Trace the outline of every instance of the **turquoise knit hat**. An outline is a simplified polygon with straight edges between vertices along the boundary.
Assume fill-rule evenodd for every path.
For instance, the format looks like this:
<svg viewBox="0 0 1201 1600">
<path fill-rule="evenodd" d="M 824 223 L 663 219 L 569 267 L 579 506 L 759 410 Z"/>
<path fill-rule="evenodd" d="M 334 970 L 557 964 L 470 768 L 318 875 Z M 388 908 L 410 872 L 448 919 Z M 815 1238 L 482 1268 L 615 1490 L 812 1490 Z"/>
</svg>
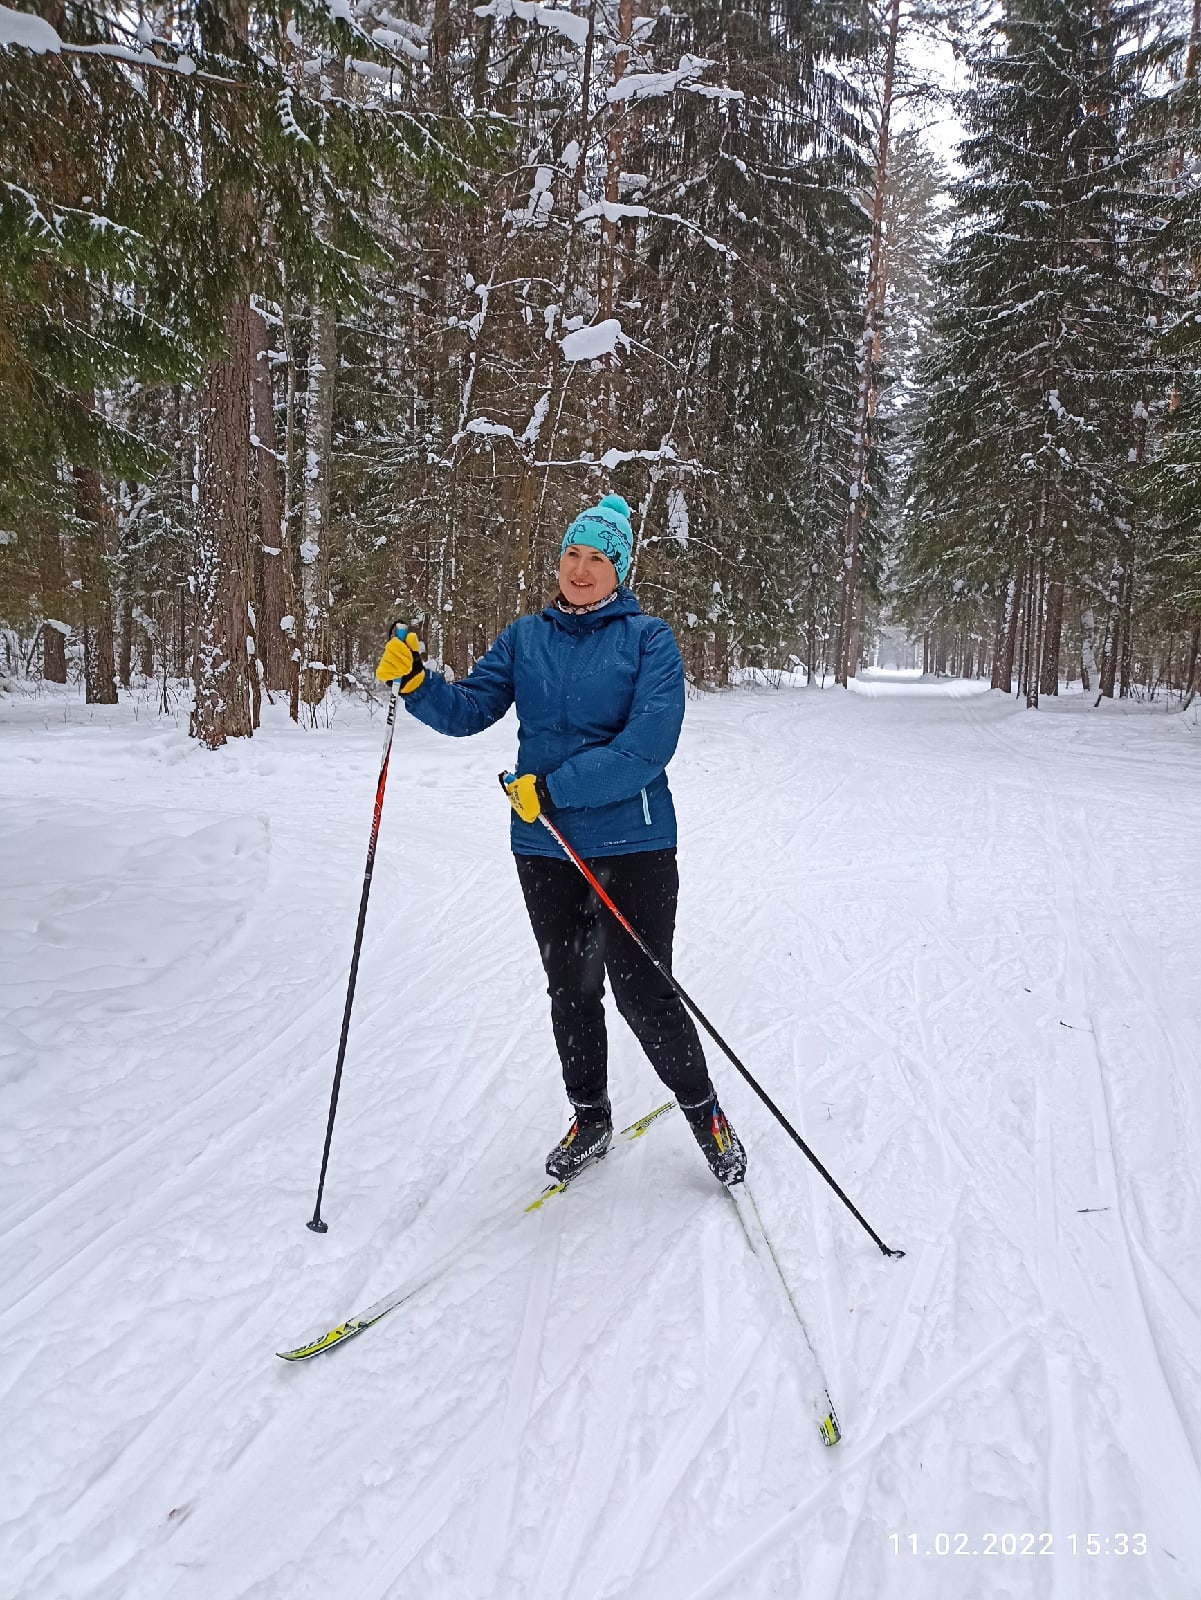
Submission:
<svg viewBox="0 0 1201 1600">
<path fill-rule="evenodd" d="M 631 509 L 621 495 L 605 495 L 597 505 L 590 507 L 575 518 L 565 533 L 561 546 L 561 556 L 571 544 L 596 548 L 610 560 L 616 571 L 619 584 L 624 582 L 631 566 L 633 539 L 630 521 Z"/>
</svg>

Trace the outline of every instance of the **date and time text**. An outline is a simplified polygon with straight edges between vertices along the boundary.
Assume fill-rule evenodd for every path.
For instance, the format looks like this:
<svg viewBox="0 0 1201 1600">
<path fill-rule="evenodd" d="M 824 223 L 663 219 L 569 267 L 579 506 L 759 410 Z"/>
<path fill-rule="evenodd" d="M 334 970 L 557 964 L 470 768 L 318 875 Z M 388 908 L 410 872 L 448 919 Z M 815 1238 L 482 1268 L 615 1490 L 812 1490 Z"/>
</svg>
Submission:
<svg viewBox="0 0 1201 1600">
<path fill-rule="evenodd" d="M 1142 1532 L 1121 1531 L 1108 1533 L 1090 1532 L 1057 1535 L 1051 1532 L 983 1532 L 978 1534 L 940 1531 L 926 1535 L 910 1532 L 892 1532 L 888 1537 L 892 1553 L 897 1556 L 936 1557 L 1049 1557 L 1057 1555 L 1080 1558 L 1136 1558 L 1147 1555 L 1147 1535 Z"/>
</svg>

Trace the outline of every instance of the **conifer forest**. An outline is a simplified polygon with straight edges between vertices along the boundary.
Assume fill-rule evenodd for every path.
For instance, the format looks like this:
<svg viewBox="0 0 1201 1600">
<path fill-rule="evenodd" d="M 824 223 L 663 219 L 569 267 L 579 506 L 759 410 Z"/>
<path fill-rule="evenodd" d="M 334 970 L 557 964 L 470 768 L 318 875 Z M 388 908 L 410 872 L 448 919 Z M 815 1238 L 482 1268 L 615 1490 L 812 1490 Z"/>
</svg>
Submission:
<svg viewBox="0 0 1201 1600">
<path fill-rule="evenodd" d="M 211 748 L 254 731 L 265 696 L 314 721 L 330 690 L 367 683 L 389 624 L 403 615 L 448 674 L 463 675 L 506 622 L 550 597 L 562 533 L 580 507 L 611 491 L 635 508 L 634 586 L 645 609 L 670 620 L 693 683 L 718 686 L 746 667 L 841 683 L 889 649 L 925 671 L 985 679 L 1033 707 L 1072 682 L 1096 698 L 1192 699 L 1201 667 L 1201 0 L 873 0 L 676 0 L 670 7 L 623 0 L 18 0 L 0 6 L 0 674 L 82 684 L 100 705 L 140 678 L 168 704 L 190 694 L 192 735 Z"/>
</svg>

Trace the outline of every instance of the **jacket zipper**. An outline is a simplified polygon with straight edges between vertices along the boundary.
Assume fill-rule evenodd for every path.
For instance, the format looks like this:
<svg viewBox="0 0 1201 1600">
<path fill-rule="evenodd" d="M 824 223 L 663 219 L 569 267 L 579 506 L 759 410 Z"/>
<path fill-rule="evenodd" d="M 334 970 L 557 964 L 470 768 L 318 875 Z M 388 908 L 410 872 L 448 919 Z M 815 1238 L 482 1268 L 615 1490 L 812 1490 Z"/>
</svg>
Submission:
<svg viewBox="0 0 1201 1600">
<path fill-rule="evenodd" d="M 647 792 L 644 787 L 641 791 L 641 796 L 644 822 L 646 826 L 651 826 L 651 819 Z"/>
</svg>

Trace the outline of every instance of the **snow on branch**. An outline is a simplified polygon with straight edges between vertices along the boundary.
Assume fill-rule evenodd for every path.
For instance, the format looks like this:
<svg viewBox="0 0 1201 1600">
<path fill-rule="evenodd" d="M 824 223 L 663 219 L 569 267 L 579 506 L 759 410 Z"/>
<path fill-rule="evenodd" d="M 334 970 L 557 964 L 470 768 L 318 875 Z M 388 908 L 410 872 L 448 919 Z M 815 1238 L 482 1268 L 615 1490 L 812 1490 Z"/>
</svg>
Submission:
<svg viewBox="0 0 1201 1600">
<path fill-rule="evenodd" d="M 686 54 L 681 57 L 679 65 L 674 72 L 659 72 L 626 73 L 606 92 L 609 103 L 625 101 L 635 102 L 668 95 L 681 89 L 700 94 L 708 98 L 726 100 L 743 100 L 742 92 L 722 86 L 701 85 L 696 80 L 708 69 L 716 64 L 712 59 Z"/>
<path fill-rule="evenodd" d="M 525 210 L 520 212 L 508 210 L 504 213 L 504 221 L 516 228 L 525 227 L 544 228 L 548 223 L 553 206 L 552 184 L 554 175 L 553 169 L 547 166 L 539 166 L 536 171 Z"/>
<path fill-rule="evenodd" d="M 696 473 L 711 471 L 702 462 L 681 460 L 670 441 L 665 441 L 656 449 L 621 450 L 612 447 L 597 458 L 588 451 L 576 458 L 564 460 L 535 460 L 530 465 L 539 470 L 584 468 L 589 470 L 611 472 L 628 462 L 670 463 L 674 471 Z M 449 468 L 454 464 L 453 448 L 469 437 L 493 440 L 508 440 L 520 449 L 535 444 L 549 405 L 549 396 L 544 394 L 537 403 L 530 421 L 522 435 L 518 436 L 512 427 L 481 416 L 471 419 L 450 440 L 451 452 L 444 457 L 430 454 L 428 464 Z"/>
<path fill-rule="evenodd" d="M 611 448 L 598 457 L 586 453 L 579 457 L 568 460 L 546 460 L 533 463 L 539 469 L 583 467 L 590 470 L 611 472 L 620 466 L 631 461 L 658 462 L 670 462 L 675 470 L 699 473 L 709 471 L 701 462 L 680 460 L 671 442 L 664 442 L 658 449 L 652 450 L 645 449 L 626 451 Z"/>
<path fill-rule="evenodd" d="M 197 73 L 196 64 L 189 56 L 181 54 L 175 61 L 167 61 L 145 50 L 113 44 L 75 45 L 59 41 L 61 50 L 67 54 L 100 56 L 145 68 L 174 73 L 184 76 L 191 76 Z M 197 75 L 211 82 L 218 82 L 236 86 L 237 81 L 205 73 Z"/>
<path fill-rule="evenodd" d="M 378 26 L 405 36 L 415 48 L 424 49 L 428 55 L 429 32 L 428 28 L 398 16 L 378 5 L 373 5 L 372 10 Z"/>
<path fill-rule="evenodd" d="M 417 63 L 423 63 L 428 59 L 429 53 L 428 46 L 415 44 L 407 35 L 394 28 L 376 27 L 369 36 L 376 45 L 404 55 L 409 59 Z"/>
<path fill-rule="evenodd" d="M 144 236 L 104 215 L 83 208 L 47 203 L 49 215 L 41 209 L 41 203 L 33 193 L 5 179 L 0 179 L 0 192 L 13 199 L 22 201 L 27 209 L 27 224 L 32 232 L 45 241 L 53 240 L 60 244 L 65 243 L 67 222 L 80 221 L 95 231 L 113 234 L 127 250 L 144 241 Z"/>
<path fill-rule="evenodd" d="M 432 454 L 427 458 L 429 464 L 449 468 L 454 465 L 454 450 L 466 439 L 472 437 L 484 439 L 505 439 L 517 443 L 517 437 L 512 427 L 481 416 L 467 420 L 450 439 L 450 453 L 443 457 Z"/>
<path fill-rule="evenodd" d="M 583 46 L 588 38 L 589 22 L 587 17 L 534 0 L 489 0 L 489 4 L 473 7 L 476 17 L 495 17 L 498 21 L 514 17 L 524 21 L 532 21 L 542 28 L 556 32 L 577 46 Z"/>
<path fill-rule="evenodd" d="M 62 42 L 56 30 L 47 22 L 34 14 L 15 11 L 0 5 L 0 49 L 5 49 L 15 45 L 27 49 L 36 54 L 59 53 L 62 47 Z"/>
<path fill-rule="evenodd" d="M 735 263 L 740 260 L 738 254 L 730 247 L 678 213 L 668 213 L 653 211 L 645 205 L 632 205 L 602 200 L 585 206 L 578 212 L 575 220 L 579 222 L 601 218 L 615 224 L 627 219 L 640 220 L 651 220 L 675 223 L 700 238 L 710 248 Z"/>
<path fill-rule="evenodd" d="M 533 446 L 537 442 L 542 426 L 549 411 L 551 397 L 550 389 L 542 391 L 520 440 L 523 445 Z"/>
<path fill-rule="evenodd" d="M 279 91 L 277 98 L 277 112 L 285 136 L 299 142 L 310 144 L 311 142 L 296 120 L 293 108 L 293 91 L 290 85 Z"/>
<path fill-rule="evenodd" d="M 48 22 L 32 13 L 18 12 L 0 4 L 0 51 L 19 46 L 36 54 L 58 54 L 102 57 L 142 68 L 189 77 L 194 75 L 207 81 L 237 86 L 237 81 L 197 71 L 196 63 L 187 55 L 181 54 L 174 60 L 163 59 L 147 49 L 140 33 L 138 47 L 112 43 L 78 44 L 66 42 Z"/>
<path fill-rule="evenodd" d="M 624 333 L 618 319 L 608 319 L 595 325 L 581 328 L 569 333 L 560 341 L 564 356 L 568 362 L 589 361 L 613 355 L 619 342 L 624 348 L 629 349 L 630 340 Z"/>
</svg>

